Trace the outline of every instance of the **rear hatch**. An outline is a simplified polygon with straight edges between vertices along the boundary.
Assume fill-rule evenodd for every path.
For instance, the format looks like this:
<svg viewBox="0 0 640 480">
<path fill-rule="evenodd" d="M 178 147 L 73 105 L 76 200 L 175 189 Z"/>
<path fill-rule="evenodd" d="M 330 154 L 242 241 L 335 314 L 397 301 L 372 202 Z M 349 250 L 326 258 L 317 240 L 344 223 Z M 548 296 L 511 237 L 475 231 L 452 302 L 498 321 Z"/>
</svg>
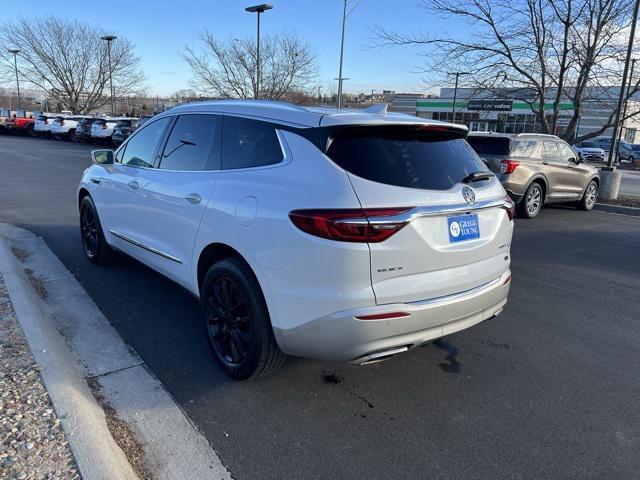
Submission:
<svg viewBox="0 0 640 480">
<path fill-rule="evenodd" d="M 494 173 L 500 173 L 500 162 L 508 157 L 510 148 L 510 138 L 502 136 L 493 136 L 489 135 L 485 136 L 475 135 L 468 135 L 467 141 L 475 151 L 487 164 Z"/>
<path fill-rule="evenodd" d="M 107 129 L 107 120 L 103 119 L 98 119 L 92 124 L 91 129 L 92 134 L 99 136 L 102 135 L 102 131 L 106 129 Z"/>
<path fill-rule="evenodd" d="M 121 120 L 116 123 L 116 124 L 114 128 L 114 135 L 118 135 L 121 136 L 126 137 L 131 133 L 132 129 L 132 121 L 130 120 Z"/>
<path fill-rule="evenodd" d="M 508 269 L 510 244 L 513 226 L 511 204 L 505 202 L 505 192 L 499 182 L 465 140 L 466 128 L 454 126 L 384 124 L 368 126 L 350 126 L 332 130 L 328 135 L 326 154 L 337 164 L 346 170 L 364 212 L 376 208 L 374 218 L 367 215 L 369 223 L 377 228 L 393 228 L 398 231 L 381 241 L 369 242 L 372 284 L 378 304 L 421 301 L 459 293 L 496 281 Z M 385 218 L 385 209 L 393 214 Z"/>
</svg>

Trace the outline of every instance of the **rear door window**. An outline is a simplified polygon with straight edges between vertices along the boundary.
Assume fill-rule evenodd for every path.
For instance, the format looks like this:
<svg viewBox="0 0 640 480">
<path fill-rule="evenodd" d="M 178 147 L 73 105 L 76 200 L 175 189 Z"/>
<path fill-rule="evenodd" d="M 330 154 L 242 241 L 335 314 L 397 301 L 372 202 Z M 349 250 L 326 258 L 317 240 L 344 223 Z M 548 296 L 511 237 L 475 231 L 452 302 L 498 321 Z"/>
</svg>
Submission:
<svg viewBox="0 0 640 480">
<path fill-rule="evenodd" d="M 326 154 L 338 165 L 353 174 L 371 181 L 402 187 L 433 190 L 448 190 L 473 172 L 489 172 L 488 168 L 471 147 L 460 134 L 444 131 L 431 131 L 422 127 L 411 126 L 389 127 L 347 127 L 332 138 Z M 476 183 L 483 184 L 488 179 Z"/>
<path fill-rule="evenodd" d="M 223 121 L 222 142 L 222 170 L 257 167 L 279 163 L 285 158 L 276 131 L 276 127 L 271 123 L 233 116 L 225 116 Z"/>
<path fill-rule="evenodd" d="M 130 138 L 125 147 L 120 163 L 131 166 L 151 168 L 154 164 L 154 155 L 165 130 L 171 121 L 171 117 L 165 117 L 147 125 Z"/>
<path fill-rule="evenodd" d="M 171 131 L 161 157 L 159 168 L 168 170 L 193 171 L 217 169 L 216 136 L 216 129 L 218 117 L 214 115 L 191 114 L 179 116 Z"/>
</svg>

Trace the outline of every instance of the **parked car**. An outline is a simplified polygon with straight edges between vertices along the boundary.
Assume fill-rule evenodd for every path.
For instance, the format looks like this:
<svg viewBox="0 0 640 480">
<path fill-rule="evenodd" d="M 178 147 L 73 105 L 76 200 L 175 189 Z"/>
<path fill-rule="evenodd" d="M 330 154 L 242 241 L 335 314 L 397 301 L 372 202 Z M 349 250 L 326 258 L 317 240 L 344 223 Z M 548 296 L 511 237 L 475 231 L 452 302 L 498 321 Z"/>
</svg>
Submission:
<svg viewBox="0 0 640 480">
<path fill-rule="evenodd" d="M 51 129 L 53 121 L 56 117 L 56 114 L 46 113 L 40 113 L 36 118 L 34 124 L 34 128 L 33 132 L 35 136 L 47 137 L 51 137 Z"/>
<path fill-rule="evenodd" d="M 63 139 L 75 139 L 75 133 L 79 122 L 88 117 L 82 116 L 65 116 L 61 115 L 54 118 L 51 127 L 51 134 L 54 138 Z"/>
<path fill-rule="evenodd" d="M 141 115 L 139 119 L 137 124 L 137 128 L 141 126 L 153 117 L 153 115 Z"/>
<path fill-rule="evenodd" d="M 638 157 L 634 153 L 631 144 L 621 139 L 618 145 L 616 162 L 622 162 L 622 161 L 633 164 Z M 605 160 L 608 160 L 610 149 L 611 151 L 611 138 L 602 136 L 601 137 L 597 137 L 589 141 L 591 144 L 601 147 L 605 152 Z"/>
<path fill-rule="evenodd" d="M 591 162 L 605 162 L 607 159 L 605 150 L 599 147 L 597 143 L 585 141 L 580 143 L 579 145 L 573 145 L 572 148 L 574 151 L 582 161 Z"/>
<path fill-rule="evenodd" d="M 24 136 L 31 136 L 33 135 L 35 120 L 32 112 L 28 112 L 23 110 L 19 110 L 12 115 L 6 118 L 4 125 L 5 130 L 10 133 L 20 134 Z"/>
<path fill-rule="evenodd" d="M 128 118 L 99 118 L 92 124 L 91 131 L 91 140 L 95 142 L 108 144 L 112 144 L 112 136 L 116 125 L 119 121 L 126 120 L 132 120 Z"/>
<path fill-rule="evenodd" d="M 11 116 L 12 114 L 11 110 L 7 109 L 0 109 L 0 131 L 5 131 L 5 126 L 7 118 Z"/>
<path fill-rule="evenodd" d="M 98 118 L 90 117 L 86 117 L 81 120 L 77 123 L 74 137 L 72 139 L 76 141 L 84 141 L 91 142 L 91 136 L 92 126 L 94 122 L 98 120 Z"/>
<path fill-rule="evenodd" d="M 112 136 L 113 143 L 117 146 L 123 143 L 134 130 L 138 127 L 139 121 L 138 119 L 124 119 L 118 121 L 114 127 L 113 131 Z"/>
<path fill-rule="evenodd" d="M 202 301 L 203 326 L 215 357 L 228 374 L 238 379 L 265 374 L 281 366 L 287 355 L 366 364 L 389 358 L 419 345 L 466 328 L 500 314 L 507 300 L 511 276 L 509 268 L 514 206 L 501 185 L 464 140 L 467 127 L 404 115 L 326 110 L 272 102 L 224 101 L 195 103 L 174 108 L 149 120 L 117 149 L 92 151 L 93 165 L 84 172 L 77 190 L 82 244 L 86 257 L 96 265 L 107 262 L 113 249 L 124 252 L 177 282 Z"/>
<path fill-rule="evenodd" d="M 518 214 L 524 218 L 533 218 L 539 213 L 543 204 L 548 203 L 573 202 L 581 210 L 591 210 L 596 202 L 600 181 L 597 169 L 584 163 L 567 143 L 555 136 L 538 134 L 510 134 L 478 133 L 472 132 L 466 139 L 479 155 L 487 160 L 489 167 L 496 173 L 507 192 L 516 203 Z"/>
</svg>

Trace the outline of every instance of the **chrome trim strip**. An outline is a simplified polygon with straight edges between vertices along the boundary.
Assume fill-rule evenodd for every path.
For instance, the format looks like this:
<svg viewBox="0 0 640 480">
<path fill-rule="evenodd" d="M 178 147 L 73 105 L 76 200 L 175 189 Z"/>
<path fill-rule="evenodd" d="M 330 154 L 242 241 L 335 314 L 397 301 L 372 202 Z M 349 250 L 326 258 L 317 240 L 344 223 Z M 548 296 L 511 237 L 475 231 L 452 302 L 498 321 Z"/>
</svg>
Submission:
<svg viewBox="0 0 640 480">
<path fill-rule="evenodd" d="M 113 230 L 109 230 L 110 233 L 119 238 L 132 244 L 145 250 L 165 258 L 182 265 L 183 262 L 179 259 L 163 252 L 154 248 L 148 246 L 125 235 L 120 233 Z"/>
<path fill-rule="evenodd" d="M 406 302 L 410 305 L 421 306 L 429 305 L 446 301 L 454 300 L 460 298 L 473 295 L 479 293 L 492 287 L 499 283 L 502 279 L 504 275 L 501 276 L 493 280 L 471 289 L 456 293 L 415 302 Z"/>
<path fill-rule="evenodd" d="M 414 218 L 444 215 L 467 212 L 484 209 L 497 207 L 509 209 L 513 208 L 515 204 L 509 199 L 500 198 L 496 199 L 481 200 L 471 205 L 464 203 L 444 205 L 435 205 L 415 207 L 400 214 L 394 216 L 372 217 L 368 218 L 369 223 L 379 225 L 405 223 L 416 219 Z"/>
</svg>

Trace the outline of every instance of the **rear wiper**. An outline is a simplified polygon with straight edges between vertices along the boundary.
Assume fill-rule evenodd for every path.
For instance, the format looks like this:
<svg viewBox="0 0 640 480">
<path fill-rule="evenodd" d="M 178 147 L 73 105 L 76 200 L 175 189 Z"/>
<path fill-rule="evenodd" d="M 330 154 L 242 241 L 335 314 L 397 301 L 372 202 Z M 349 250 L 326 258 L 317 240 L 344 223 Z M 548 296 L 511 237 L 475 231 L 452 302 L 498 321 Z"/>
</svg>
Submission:
<svg viewBox="0 0 640 480">
<path fill-rule="evenodd" d="M 469 183 L 482 180 L 486 180 L 491 179 L 495 175 L 491 172 L 483 171 L 479 171 L 477 172 L 473 172 L 468 175 L 461 180 L 462 183 Z"/>
</svg>

